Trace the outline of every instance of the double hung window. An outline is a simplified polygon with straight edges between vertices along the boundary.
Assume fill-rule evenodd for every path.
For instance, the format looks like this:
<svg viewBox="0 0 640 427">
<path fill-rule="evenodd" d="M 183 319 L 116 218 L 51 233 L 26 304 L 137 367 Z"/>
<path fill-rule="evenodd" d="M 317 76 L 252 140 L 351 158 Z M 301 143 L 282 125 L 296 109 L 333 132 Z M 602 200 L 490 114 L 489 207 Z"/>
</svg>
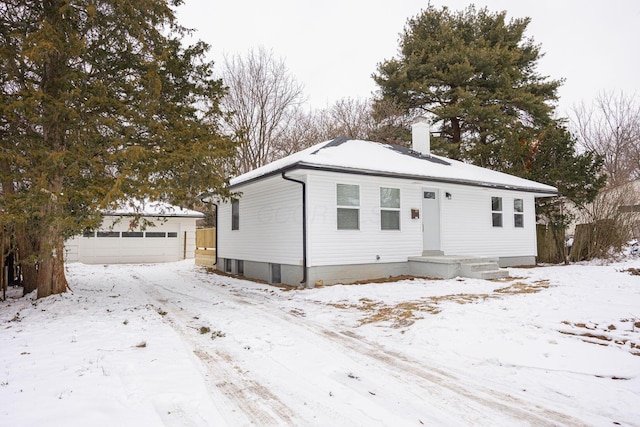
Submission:
<svg viewBox="0 0 640 427">
<path fill-rule="evenodd" d="M 337 198 L 337 226 L 338 230 L 359 230 L 359 210 L 360 202 L 359 185 L 337 184 L 336 190 Z"/>
<path fill-rule="evenodd" d="M 503 227 L 502 201 L 502 197 L 492 197 L 491 199 L 492 219 L 492 223 L 493 227 Z"/>
<path fill-rule="evenodd" d="M 396 188 L 388 188 L 382 187 L 380 190 L 380 210 L 381 230 L 400 230 L 400 189 Z"/>
<path fill-rule="evenodd" d="M 524 226 L 524 220 L 523 199 L 514 199 L 514 227 L 519 228 L 523 228 Z"/>
</svg>

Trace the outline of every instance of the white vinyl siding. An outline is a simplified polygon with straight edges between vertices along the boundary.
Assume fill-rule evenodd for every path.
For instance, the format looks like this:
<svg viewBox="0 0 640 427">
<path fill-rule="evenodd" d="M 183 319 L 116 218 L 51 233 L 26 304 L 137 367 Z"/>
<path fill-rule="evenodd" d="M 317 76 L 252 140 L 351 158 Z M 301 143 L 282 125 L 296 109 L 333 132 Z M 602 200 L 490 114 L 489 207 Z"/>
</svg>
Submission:
<svg viewBox="0 0 640 427">
<path fill-rule="evenodd" d="M 273 177 L 233 189 L 239 193 L 239 202 L 241 213 L 241 223 L 239 229 L 232 231 L 229 225 L 219 227 L 218 244 L 218 257 L 237 260 L 278 263 L 279 264 L 302 265 L 302 185 L 287 181 L 278 175 Z M 223 203 L 218 208 L 219 224 L 231 224 L 231 203 Z M 289 173 L 298 180 L 300 177 Z"/>
<path fill-rule="evenodd" d="M 451 199 L 441 198 L 441 249 L 447 255 L 470 255 L 503 257 L 536 255 L 534 194 L 491 188 L 339 173 L 324 171 L 300 171 L 288 175 L 306 182 L 307 196 L 307 266 L 319 266 L 406 262 L 408 257 L 421 255 L 423 250 L 422 217 L 411 219 L 411 209 L 422 210 L 422 188 L 437 188 L 442 194 L 451 193 Z M 240 230 L 232 232 L 229 226 L 219 228 L 219 257 L 224 258 L 287 265 L 302 265 L 302 208 L 301 185 L 284 180 L 279 175 L 235 188 L 241 194 L 242 222 Z M 359 230 L 337 230 L 337 184 L 358 185 L 359 211 Z M 381 229 L 381 188 L 400 189 L 400 230 L 393 232 Z M 513 217 L 514 199 L 523 199 L 523 227 L 492 227 L 492 221 L 488 219 L 491 197 L 502 197 L 502 219 Z M 231 223 L 231 203 L 226 203 L 219 206 L 219 224 Z"/>
<path fill-rule="evenodd" d="M 420 255 L 422 250 L 421 218 L 411 219 L 411 208 L 421 208 L 421 193 L 410 191 L 416 187 L 408 180 L 315 171 L 310 173 L 307 183 L 308 201 L 308 230 L 309 242 L 308 262 L 310 266 L 398 262 L 406 262 L 408 257 Z M 337 183 L 359 185 L 359 232 L 337 230 L 335 219 L 336 187 Z M 392 233 L 381 229 L 380 204 L 380 187 L 400 189 L 400 221 L 403 229 Z"/>
<path fill-rule="evenodd" d="M 535 202 L 532 194 L 505 190 L 499 190 L 450 184 L 443 186 L 444 191 L 452 193 L 452 200 L 443 200 L 441 205 L 442 211 L 441 221 L 442 249 L 446 254 L 457 255 L 476 255 L 498 257 L 535 256 L 537 252 L 535 229 Z M 523 200 L 524 220 L 523 228 L 505 227 L 493 227 L 491 220 L 487 219 L 488 211 L 488 204 L 491 197 L 501 197 L 503 201 L 503 216 L 509 218 L 513 213 L 510 207 L 514 205 L 508 201 L 517 198 Z"/>
</svg>

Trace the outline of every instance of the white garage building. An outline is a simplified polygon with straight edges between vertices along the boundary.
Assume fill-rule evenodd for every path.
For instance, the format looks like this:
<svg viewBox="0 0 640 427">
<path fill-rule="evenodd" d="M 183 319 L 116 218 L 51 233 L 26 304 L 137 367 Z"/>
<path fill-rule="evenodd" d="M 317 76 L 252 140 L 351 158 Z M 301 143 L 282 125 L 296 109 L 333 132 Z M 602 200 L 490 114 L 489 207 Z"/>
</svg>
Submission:
<svg viewBox="0 0 640 427">
<path fill-rule="evenodd" d="M 205 217 L 202 213 L 162 203 L 139 203 L 103 213 L 103 221 L 99 229 L 68 240 L 65 245 L 66 262 L 80 262 L 88 264 L 144 263 L 171 262 L 194 257 L 196 221 Z M 135 215 L 142 215 L 137 225 L 133 222 Z"/>
</svg>

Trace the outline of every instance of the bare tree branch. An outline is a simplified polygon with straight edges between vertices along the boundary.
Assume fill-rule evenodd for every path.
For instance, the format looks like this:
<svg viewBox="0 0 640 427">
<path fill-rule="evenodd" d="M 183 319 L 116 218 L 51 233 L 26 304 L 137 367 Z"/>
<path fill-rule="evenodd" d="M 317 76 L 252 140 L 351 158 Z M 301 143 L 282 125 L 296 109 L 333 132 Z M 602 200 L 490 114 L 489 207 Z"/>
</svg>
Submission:
<svg viewBox="0 0 640 427">
<path fill-rule="evenodd" d="M 237 161 L 238 171 L 242 173 L 259 167 L 276 159 L 279 151 L 276 145 L 295 116 L 297 110 L 304 101 L 303 86 L 290 73 L 283 60 L 275 57 L 273 52 L 262 48 L 250 50 L 245 57 L 238 55 L 226 57 L 223 66 L 223 80 L 229 88 L 228 95 L 222 100 L 222 107 L 228 115 L 227 122 L 228 129 L 240 143 Z"/>
<path fill-rule="evenodd" d="M 593 151 L 605 157 L 604 167 L 609 179 L 609 186 L 615 186 L 640 178 L 640 100 L 635 94 L 629 95 L 619 92 L 601 92 L 590 106 L 583 103 L 575 107 L 571 118 L 572 128 L 578 139 L 581 146 L 588 151 Z"/>
</svg>

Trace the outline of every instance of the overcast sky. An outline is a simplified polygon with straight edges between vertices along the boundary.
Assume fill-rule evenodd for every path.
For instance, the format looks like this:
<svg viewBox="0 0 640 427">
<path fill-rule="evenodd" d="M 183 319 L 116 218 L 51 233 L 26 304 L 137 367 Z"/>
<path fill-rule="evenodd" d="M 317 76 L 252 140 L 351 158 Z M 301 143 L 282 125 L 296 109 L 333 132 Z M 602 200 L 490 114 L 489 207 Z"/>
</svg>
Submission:
<svg viewBox="0 0 640 427">
<path fill-rule="evenodd" d="M 196 37 L 211 45 L 211 59 L 220 64 L 224 55 L 245 54 L 249 48 L 263 46 L 282 58 L 296 79 L 304 84 L 310 107 L 325 107 L 344 97 L 362 98 L 370 96 L 377 88 L 371 77 L 379 62 L 397 56 L 399 36 L 408 18 L 415 16 L 428 5 L 428 1 L 408 0 L 314 0 L 187 0 L 178 10 L 179 23 L 197 30 Z M 554 79 L 565 78 L 565 82 L 560 91 L 559 115 L 565 115 L 572 106 L 581 101 L 589 102 L 602 90 L 622 90 L 629 94 L 640 93 L 640 0 L 537 0 L 533 1 L 483 0 L 474 3 L 478 8 L 486 6 L 492 11 L 506 10 L 509 18 L 532 17 L 527 34 L 540 44 L 545 55 L 539 62 L 539 73 Z M 437 8 L 447 4 L 451 10 L 463 10 L 470 2 L 455 0 L 431 0 Z"/>
</svg>

